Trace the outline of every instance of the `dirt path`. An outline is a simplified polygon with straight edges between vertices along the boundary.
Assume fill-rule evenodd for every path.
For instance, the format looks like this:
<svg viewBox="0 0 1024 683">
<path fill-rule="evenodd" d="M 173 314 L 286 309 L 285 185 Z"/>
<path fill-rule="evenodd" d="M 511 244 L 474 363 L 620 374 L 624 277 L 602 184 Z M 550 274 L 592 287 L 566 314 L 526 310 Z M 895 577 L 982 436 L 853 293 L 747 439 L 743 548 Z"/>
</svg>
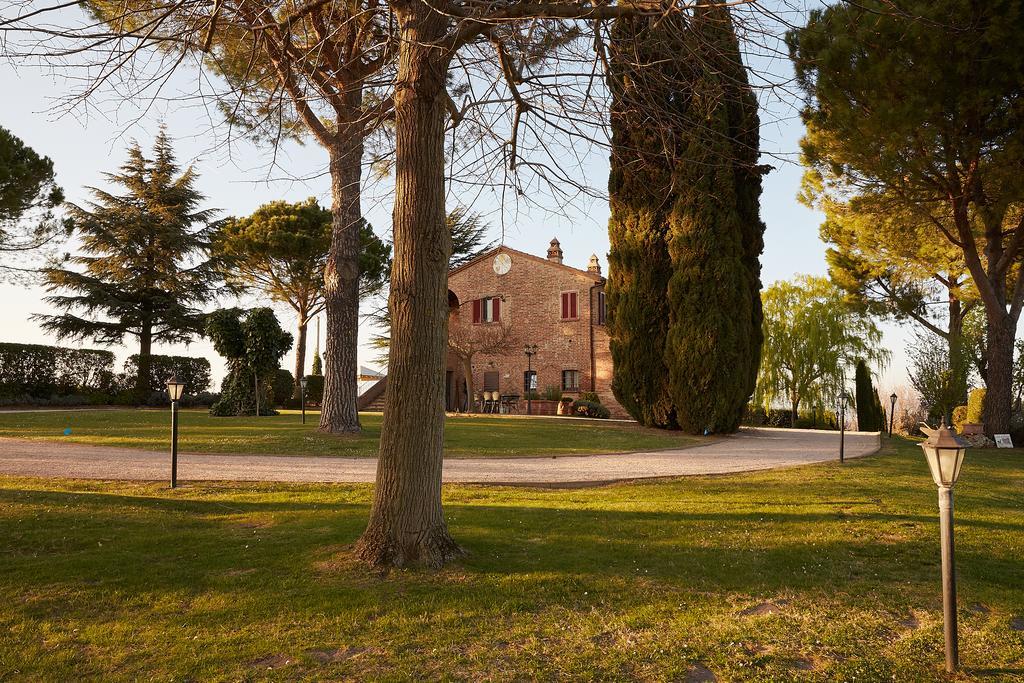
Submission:
<svg viewBox="0 0 1024 683">
<path fill-rule="evenodd" d="M 835 432 L 777 429 L 744 429 L 737 434 L 706 445 L 678 450 L 600 455 L 533 458 L 457 458 L 444 461 L 444 481 L 448 482 L 506 484 L 583 485 L 633 479 L 723 473 L 769 469 L 837 459 L 839 435 Z M 68 478 L 144 480 L 160 480 L 169 477 L 169 455 L 130 449 L 0 438 L 0 474 Z M 179 453 L 178 481 L 201 480 L 319 482 L 373 482 L 375 474 L 376 458 L 268 456 L 264 455 L 239 456 Z M 875 453 L 881 443 L 876 433 L 847 432 L 845 450 L 847 459 Z"/>
</svg>

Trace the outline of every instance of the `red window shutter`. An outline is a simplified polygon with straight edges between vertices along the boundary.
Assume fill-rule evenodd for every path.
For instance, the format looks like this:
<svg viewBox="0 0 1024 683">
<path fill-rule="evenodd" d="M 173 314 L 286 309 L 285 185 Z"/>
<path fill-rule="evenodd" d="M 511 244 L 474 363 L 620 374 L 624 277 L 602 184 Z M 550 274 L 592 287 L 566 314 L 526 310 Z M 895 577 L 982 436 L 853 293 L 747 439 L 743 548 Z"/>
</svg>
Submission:
<svg viewBox="0 0 1024 683">
<path fill-rule="evenodd" d="M 473 300 L 473 323 L 479 323 L 481 315 L 481 299 Z"/>
<path fill-rule="evenodd" d="M 568 293 L 561 293 L 561 318 L 564 319 L 568 318 Z"/>
<path fill-rule="evenodd" d="M 577 297 L 576 292 L 569 292 L 570 312 L 569 318 L 578 318 Z"/>
<path fill-rule="evenodd" d="M 500 298 L 496 297 L 492 299 L 493 307 L 493 321 L 496 322 L 500 321 Z"/>
</svg>

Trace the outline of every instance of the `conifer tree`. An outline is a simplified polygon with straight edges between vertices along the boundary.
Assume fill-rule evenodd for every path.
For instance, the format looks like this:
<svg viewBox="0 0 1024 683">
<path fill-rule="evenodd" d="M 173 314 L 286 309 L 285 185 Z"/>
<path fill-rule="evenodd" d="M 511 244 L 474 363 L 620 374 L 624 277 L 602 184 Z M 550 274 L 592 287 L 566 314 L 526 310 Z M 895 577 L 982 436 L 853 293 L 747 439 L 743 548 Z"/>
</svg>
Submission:
<svg viewBox="0 0 1024 683">
<path fill-rule="evenodd" d="M 137 142 L 129 147 L 127 160 L 118 173 L 105 174 L 109 183 L 124 189 L 124 194 L 89 187 L 94 200 L 84 205 L 69 205 L 69 213 L 82 244 L 83 254 L 70 258 L 73 269 L 50 268 L 44 271 L 50 292 L 65 292 L 45 298 L 52 305 L 66 312 L 61 315 L 35 315 L 44 328 L 61 338 L 90 339 L 102 344 L 119 344 L 127 335 L 138 340 L 139 356 L 136 389 L 137 399 L 144 400 L 152 389 L 148 384 L 153 343 L 186 342 L 202 331 L 204 318 L 199 308 L 214 297 L 215 272 L 208 257 L 209 225 L 216 211 L 198 208 L 205 197 L 195 189 L 196 175 L 191 167 L 181 172 L 165 129 L 156 136 L 152 158 L 145 157 Z"/>
<path fill-rule="evenodd" d="M 612 390 L 620 403 L 641 425 L 676 428 L 675 410 L 668 392 L 668 374 L 663 355 L 669 314 L 665 295 L 671 268 L 666 241 L 667 220 L 673 188 L 672 168 L 676 152 L 661 134 L 659 127 L 644 124 L 643 111 L 657 111 L 662 105 L 663 85 L 649 65 L 675 63 L 664 59 L 665 42 L 652 38 L 652 21 L 647 18 L 618 19 L 612 31 L 610 87 L 613 96 L 610 116 L 612 136 L 609 187 L 610 209 L 609 233 L 610 247 L 607 285 L 608 321 L 613 368 Z M 682 18 L 666 16 L 665 21 L 678 24 Z"/>
<path fill-rule="evenodd" d="M 682 17 L 622 21 L 617 25 L 619 72 L 613 71 L 613 150 L 611 183 L 612 206 L 609 303 L 615 373 L 612 385 L 620 402 L 643 424 L 680 427 L 693 433 L 734 431 L 755 386 L 761 345 L 760 266 L 764 227 L 759 217 L 760 176 L 757 104 L 749 86 L 728 9 L 714 3 L 700 7 L 684 31 Z"/>
</svg>

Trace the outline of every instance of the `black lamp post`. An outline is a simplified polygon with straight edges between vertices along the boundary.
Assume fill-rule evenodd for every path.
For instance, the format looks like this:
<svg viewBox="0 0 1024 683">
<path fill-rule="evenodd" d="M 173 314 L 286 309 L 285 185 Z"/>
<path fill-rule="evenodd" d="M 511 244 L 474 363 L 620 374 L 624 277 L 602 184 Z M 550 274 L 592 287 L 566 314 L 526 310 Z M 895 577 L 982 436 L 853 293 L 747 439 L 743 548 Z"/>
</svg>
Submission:
<svg viewBox="0 0 1024 683">
<path fill-rule="evenodd" d="M 964 445 L 943 422 L 938 429 L 932 430 L 921 427 L 929 436 L 921 445 L 933 479 L 938 488 L 938 498 L 940 514 L 940 531 L 946 672 L 954 672 L 959 667 L 953 521 L 953 499 L 952 490 L 959 476 L 966 450 Z"/>
<path fill-rule="evenodd" d="M 889 396 L 891 405 L 890 408 L 889 431 L 889 436 L 891 439 L 893 431 L 894 415 L 895 404 L 898 398 L 896 393 L 893 393 Z"/>
<path fill-rule="evenodd" d="M 306 424 L 305 405 L 305 396 L 308 383 L 308 377 L 303 377 L 299 379 L 300 387 L 300 396 L 302 419 L 302 424 Z"/>
<path fill-rule="evenodd" d="M 529 344 L 524 346 L 524 352 L 528 360 L 527 385 L 524 389 L 527 400 L 527 416 L 532 414 L 533 375 L 532 368 L 532 357 L 538 353 L 538 346 L 535 344 Z"/>
<path fill-rule="evenodd" d="M 845 429 L 845 412 L 850 396 L 844 389 L 839 396 L 840 410 L 840 420 L 839 418 L 841 435 L 839 451 L 839 459 L 840 463 L 844 463 Z"/>
<path fill-rule="evenodd" d="M 178 403 L 183 394 L 184 388 L 184 383 L 180 382 L 173 376 L 166 384 L 167 390 L 171 403 L 171 489 L 176 488 L 177 480 L 177 452 L 178 430 Z"/>
</svg>

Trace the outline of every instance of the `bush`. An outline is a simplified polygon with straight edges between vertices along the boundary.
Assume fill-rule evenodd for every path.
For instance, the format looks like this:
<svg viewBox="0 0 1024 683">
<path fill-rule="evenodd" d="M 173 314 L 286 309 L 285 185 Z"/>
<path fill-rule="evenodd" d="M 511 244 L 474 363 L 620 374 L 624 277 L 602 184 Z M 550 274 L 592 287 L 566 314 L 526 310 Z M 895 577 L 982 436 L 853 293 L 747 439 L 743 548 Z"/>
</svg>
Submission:
<svg viewBox="0 0 1024 683">
<path fill-rule="evenodd" d="M 9 398 L 19 397 L 22 402 L 33 403 L 58 397 L 79 396 L 86 397 L 96 394 L 108 395 L 114 390 L 113 353 L 105 350 L 75 349 L 44 345 L 0 343 L 0 395 Z"/>
<path fill-rule="evenodd" d="M 600 398 L 596 392 L 589 391 L 585 391 L 580 393 L 578 400 L 592 403 L 601 404 Z"/>
<path fill-rule="evenodd" d="M 562 393 L 561 389 L 554 385 L 550 385 L 544 388 L 543 395 L 544 400 L 558 401 L 562 398 Z"/>
<path fill-rule="evenodd" d="M 529 390 L 524 392 L 523 396 L 523 400 L 528 400 L 532 401 L 541 400 L 541 395 L 535 390 Z"/>
<path fill-rule="evenodd" d="M 968 414 L 968 406 L 963 405 L 953 408 L 952 415 L 953 425 L 958 432 L 962 432 L 963 425 L 968 422 L 967 416 Z"/>
<path fill-rule="evenodd" d="M 967 423 L 980 424 L 983 422 L 983 411 L 986 392 L 986 388 L 977 388 L 970 391 L 968 399 L 967 412 L 966 418 Z"/>
<path fill-rule="evenodd" d="M 580 399 L 575 402 L 573 406 L 573 414 L 577 416 L 584 417 L 604 419 L 610 418 L 610 414 L 609 410 L 599 403 Z"/>
<path fill-rule="evenodd" d="M 307 406 L 312 405 L 320 405 L 323 399 L 324 383 L 324 375 L 307 375 L 306 402 Z"/>
<path fill-rule="evenodd" d="M 196 395 L 209 389 L 211 378 L 211 365 L 207 359 L 182 356 L 150 355 L 149 389 L 153 392 L 165 392 L 166 382 L 173 377 L 185 384 L 184 393 L 188 395 Z M 121 379 L 122 389 L 134 390 L 138 368 L 139 354 L 134 354 L 125 361 L 123 375 Z"/>
<path fill-rule="evenodd" d="M 276 406 L 285 406 L 293 396 L 294 392 L 294 379 L 292 373 L 286 369 L 278 369 L 273 381 L 273 398 Z"/>
</svg>

